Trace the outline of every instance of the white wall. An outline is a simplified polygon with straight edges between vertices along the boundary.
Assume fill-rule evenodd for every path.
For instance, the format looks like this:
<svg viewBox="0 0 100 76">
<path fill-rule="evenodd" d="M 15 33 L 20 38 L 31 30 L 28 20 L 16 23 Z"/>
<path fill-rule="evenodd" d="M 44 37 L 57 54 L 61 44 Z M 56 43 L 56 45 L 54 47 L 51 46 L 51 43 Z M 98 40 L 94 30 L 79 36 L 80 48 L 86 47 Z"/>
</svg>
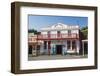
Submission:
<svg viewBox="0 0 100 76">
<path fill-rule="evenodd" d="M 77 47 L 77 53 L 79 53 L 80 47 L 80 41 L 78 40 L 76 41 Z"/>
<path fill-rule="evenodd" d="M 68 32 L 68 30 L 61 30 L 61 34 L 67 34 Z M 79 30 L 71 30 L 71 33 L 75 33 L 79 34 Z M 57 34 L 57 31 L 50 31 L 50 34 Z M 48 32 L 47 31 L 43 31 L 43 32 L 40 33 L 42 34 L 48 34 Z"/>
<path fill-rule="evenodd" d="M 50 34 L 57 34 L 57 31 L 51 31 Z"/>
<path fill-rule="evenodd" d="M 69 31 L 65 30 L 63 31 L 62 29 L 61 34 L 69 33 L 67 32 Z"/>
<path fill-rule="evenodd" d="M 48 33 L 44 31 L 42 32 L 40 33 L 42 34 L 46 34 Z"/>
<path fill-rule="evenodd" d="M 79 34 L 79 30 L 71 30 L 71 33 L 75 33 Z"/>
<path fill-rule="evenodd" d="M 15 75 L 10 72 L 11 70 L 10 68 L 11 64 L 10 66 L 11 56 L 11 47 L 10 49 L 11 45 L 10 46 L 11 42 L 11 38 L 10 40 L 11 36 L 10 38 L 11 34 L 11 25 L 10 20 L 11 22 L 10 8 L 10 4 L 12 1 L 16 1 L 14 0 L 1 0 L 0 3 L 0 76 L 56 76 L 54 75 L 59 76 L 92 76 L 96 75 L 94 76 L 99 76 L 100 72 L 99 69 L 100 71 L 100 59 L 97 60 L 99 60 L 98 62 L 98 66 L 99 66 L 98 70 L 89 70 L 73 71 L 69 71 L 65 72 L 67 71 L 60 72 L 44 73 L 26 74 Z M 93 6 L 97 6 L 99 7 L 98 10 L 99 8 L 98 19 L 100 20 L 100 4 L 100 0 L 16 0 L 19 1 L 25 1 L 32 2 L 30 1 L 35 2 L 47 3 L 60 4 L 65 4 L 78 5 L 82 5 Z M 100 35 L 99 33 L 98 39 L 98 43 L 99 45 L 97 46 L 100 46 Z M 98 51 L 98 58 L 100 58 L 100 51 Z M 98 26 L 98 31 L 100 34 L 100 26 Z M 99 21 L 98 20 L 98 24 L 100 24 L 100 21 Z M 97 49 L 100 50 L 100 48 Z"/>
</svg>

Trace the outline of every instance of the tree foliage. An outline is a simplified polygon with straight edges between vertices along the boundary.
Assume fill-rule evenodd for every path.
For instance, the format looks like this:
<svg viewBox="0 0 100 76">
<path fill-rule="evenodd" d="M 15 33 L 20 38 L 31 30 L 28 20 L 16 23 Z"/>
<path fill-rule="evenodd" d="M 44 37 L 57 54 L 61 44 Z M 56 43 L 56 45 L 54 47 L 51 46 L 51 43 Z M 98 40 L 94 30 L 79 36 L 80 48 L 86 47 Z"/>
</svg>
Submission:
<svg viewBox="0 0 100 76">
<path fill-rule="evenodd" d="M 30 29 L 29 28 L 28 33 L 31 33 L 38 34 L 38 31 L 34 29 Z"/>
<path fill-rule="evenodd" d="M 81 31 L 83 35 L 83 39 L 88 39 L 88 27 L 86 26 L 84 27 L 83 28 L 82 26 Z"/>
</svg>

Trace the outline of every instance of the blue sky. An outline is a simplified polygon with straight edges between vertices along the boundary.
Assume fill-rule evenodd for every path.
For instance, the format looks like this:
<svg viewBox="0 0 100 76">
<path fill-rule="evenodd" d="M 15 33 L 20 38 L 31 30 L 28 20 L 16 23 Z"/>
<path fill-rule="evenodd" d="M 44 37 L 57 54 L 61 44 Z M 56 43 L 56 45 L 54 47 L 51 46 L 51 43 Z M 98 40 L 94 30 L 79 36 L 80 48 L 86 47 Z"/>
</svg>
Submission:
<svg viewBox="0 0 100 76">
<path fill-rule="evenodd" d="M 28 28 L 31 29 L 35 29 L 39 31 L 40 29 L 41 28 L 54 25 L 54 24 L 61 23 L 71 25 L 79 25 L 81 27 L 88 26 L 88 17 L 82 17 L 68 16 L 51 16 L 37 15 L 29 15 L 28 18 Z"/>
</svg>

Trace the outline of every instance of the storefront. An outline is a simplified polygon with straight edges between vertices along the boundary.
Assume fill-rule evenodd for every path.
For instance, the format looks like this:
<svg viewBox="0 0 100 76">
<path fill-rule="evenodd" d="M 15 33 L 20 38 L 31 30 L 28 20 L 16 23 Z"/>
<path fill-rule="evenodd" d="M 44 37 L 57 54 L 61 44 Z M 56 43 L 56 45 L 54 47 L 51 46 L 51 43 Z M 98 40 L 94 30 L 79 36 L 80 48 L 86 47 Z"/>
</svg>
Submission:
<svg viewBox="0 0 100 76">
<path fill-rule="evenodd" d="M 44 54 L 55 55 L 64 55 L 72 53 L 79 53 L 79 40 L 53 40 L 49 41 L 44 41 L 44 44 L 40 45 L 40 51 L 44 50 Z M 45 47 L 42 47 L 43 46 Z"/>
</svg>

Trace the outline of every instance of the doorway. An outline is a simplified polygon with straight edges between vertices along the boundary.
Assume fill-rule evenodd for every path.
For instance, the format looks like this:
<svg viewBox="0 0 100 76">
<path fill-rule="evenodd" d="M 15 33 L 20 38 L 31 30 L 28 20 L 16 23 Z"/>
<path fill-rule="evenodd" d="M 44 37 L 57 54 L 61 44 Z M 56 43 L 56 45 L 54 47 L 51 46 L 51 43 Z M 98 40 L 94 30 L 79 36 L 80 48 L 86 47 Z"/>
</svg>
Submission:
<svg viewBox="0 0 100 76">
<path fill-rule="evenodd" d="M 88 54 L 88 46 L 87 42 L 84 42 L 84 54 Z"/>
<path fill-rule="evenodd" d="M 62 45 L 56 45 L 56 48 L 57 54 L 62 54 Z"/>
<path fill-rule="evenodd" d="M 32 46 L 30 44 L 28 47 L 28 54 L 32 54 Z"/>
</svg>

